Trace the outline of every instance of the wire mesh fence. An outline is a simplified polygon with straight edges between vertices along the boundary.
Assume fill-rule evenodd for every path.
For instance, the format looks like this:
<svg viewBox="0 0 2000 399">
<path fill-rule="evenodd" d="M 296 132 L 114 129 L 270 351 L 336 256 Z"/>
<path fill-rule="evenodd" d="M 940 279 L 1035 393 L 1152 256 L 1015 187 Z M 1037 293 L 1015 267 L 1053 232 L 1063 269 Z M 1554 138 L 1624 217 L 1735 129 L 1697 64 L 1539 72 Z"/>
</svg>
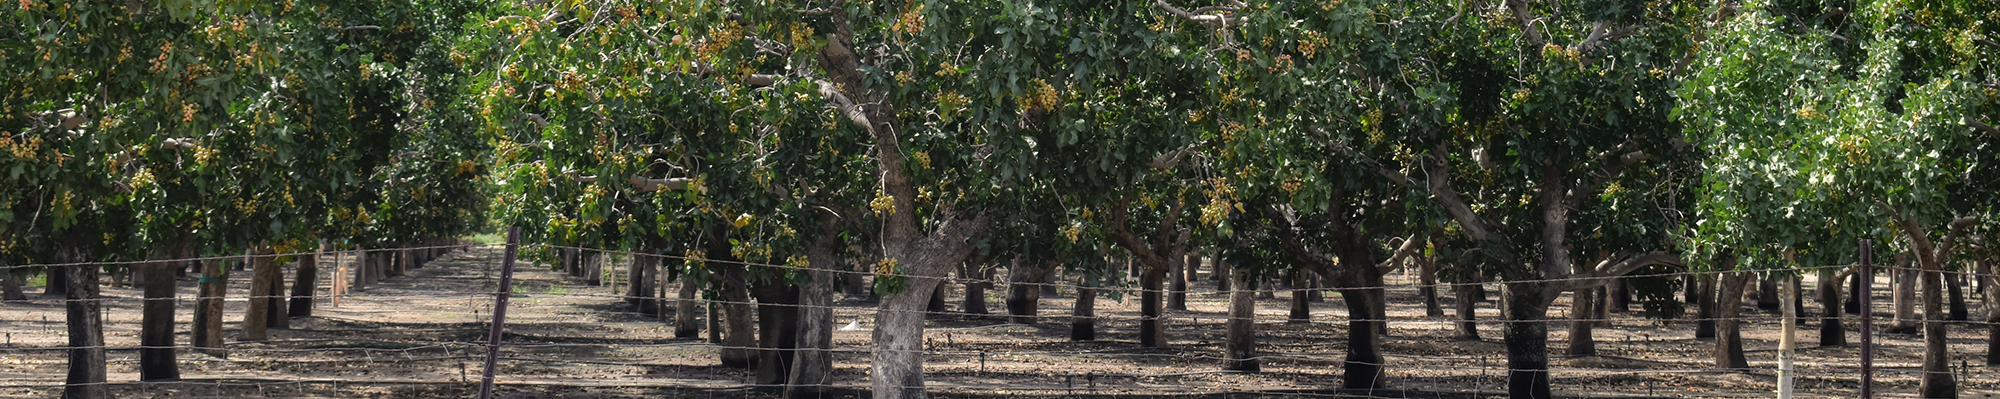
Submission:
<svg viewBox="0 0 2000 399">
<path fill-rule="evenodd" d="M 929 308 L 923 337 L 924 389 L 944 397 L 1228 397 L 1504 397 L 1510 369 L 1502 333 L 1508 323 L 1543 323 L 1547 328 L 1551 385 L 1561 397 L 1769 397 L 1775 388 L 1781 313 L 1756 307 L 1754 283 L 1738 317 L 1656 319 L 1635 311 L 1574 314 L 1570 294 L 1555 300 L 1546 321 L 1507 321 L 1500 318 L 1501 299 L 1460 298 L 1452 287 L 1474 284 L 1497 294 L 1503 286 L 1495 283 L 1433 284 L 1445 316 L 1428 314 L 1421 280 L 1410 269 L 1387 276 L 1381 370 L 1389 390 L 1340 390 L 1352 322 L 1339 294 L 1327 288 L 1262 283 L 1253 318 L 1259 372 L 1223 372 L 1230 292 L 1217 289 L 1209 268 L 1191 268 L 1185 309 L 1164 311 L 1165 344 L 1142 348 L 1137 337 L 1141 320 L 1139 283 L 1117 281 L 1088 286 L 1071 282 L 1021 283 L 989 278 L 945 276 L 942 305 Z M 397 253 L 411 248 L 336 251 L 317 255 L 313 316 L 297 318 L 265 340 L 240 340 L 242 315 L 251 301 L 302 298 L 293 295 L 248 297 L 251 272 L 228 273 L 222 346 L 198 348 L 189 341 L 199 278 L 194 272 L 178 280 L 174 297 L 179 381 L 138 381 L 139 345 L 141 290 L 107 277 L 100 298 L 78 299 L 32 294 L 0 305 L 0 397 L 50 397 L 62 391 L 69 350 L 65 304 L 92 300 L 103 307 L 109 386 L 116 395 L 136 397 L 473 397 L 478 391 L 504 258 L 501 245 L 464 245 L 388 278 L 348 287 L 370 254 Z M 696 298 L 677 298 L 682 280 L 659 279 L 643 293 L 631 293 L 632 259 L 646 253 L 528 244 L 523 249 L 576 251 L 596 265 L 587 279 L 562 266 L 522 261 L 516 268 L 494 373 L 499 397 L 766 396 L 778 391 L 759 367 L 725 367 L 724 356 L 756 356 L 757 340 L 729 341 L 723 316 L 732 305 L 802 308 L 806 305 L 727 299 L 703 286 Z M 1857 316 L 1825 313 L 1815 294 L 1808 292 L 1798 314 L 1797 392 L 1800 397 L 1854 397 L 1861 381 Z M 879 299 L 873 292 L 839 292 L 831 305 L 833 344 L 830 351 L 835 396 L 867 396 Z M 1923 337 L 1882 331 L 1911 320 L 1887 307 L 1894 294 L 1891 272 L 1875 274 L 1875 379 L 1878 396 L 1913 397 L 1922 372 Z M 1963 396 L 1980 397 L 2000 389 L 2000 373 L 1986 364 L 1989 298 L 1978 287 L 1988 275 L 1960 272 L 1972 320 L 1949 322 L 1950 364 Z M 1695 337 L 1699 320 L 1739 324 L 1748 367 L 1716 368 L 1714 339 Z M 997 305 L 1019 284 L 1044 294 L 1032 323 L 1017 323 L 1004 305 L 982 310 L 962 300 L 971 292 Z M 1570 323 L 1591 323 L 1596 355 L 1569 356 Z M 1843 323 L 1846 345 L 1818 347 L 1821 322 Z M 676 316 L 681 308 L 695 308 L 696 337 L 676 336 Z M 1080 289 L 1096 291 L 1091 318 L 1073 317 Z M 52 266 L 117 268 L 151 262 L 4 266 L 25 271 Z M 1096 326 L 1094 341 L 1071 341 L 1071 331 L 1079 318 Z M 1304 300 L 1309 318 L 1293 318 L 1291 295 L 1317 293 L 1322 301 Z M 1475 301 L 1474 319 L 1455 317 L 1452 303 Z M 874 279 L 870 271 L 833 271 L 841 279 Z M 1459 324 L 1476 324 L 1481 339 L 1460 338 Z M 642 312 L 634 301 L 654 297 L 658 306 Z M 1677 272 L 1664 277 L 1715 276 L 1715 272 Z M 1807 271 L 1801 286 L 1810 291 L 1817 273 Z M 202 260 L 241 261 L 239 256 Z"/>
</svg>

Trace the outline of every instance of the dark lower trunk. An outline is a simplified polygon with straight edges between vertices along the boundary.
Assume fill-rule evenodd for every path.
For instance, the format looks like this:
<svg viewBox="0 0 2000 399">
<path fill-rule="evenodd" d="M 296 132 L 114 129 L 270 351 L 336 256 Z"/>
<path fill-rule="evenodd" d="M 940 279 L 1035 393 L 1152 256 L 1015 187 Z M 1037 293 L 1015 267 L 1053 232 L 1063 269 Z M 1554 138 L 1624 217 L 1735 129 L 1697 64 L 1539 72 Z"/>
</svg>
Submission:
<svg viewBox="0 0 2000 399">
<path fill-rule="evenodd" d="M 65 275 L 66 319 L 69 349 L 66 384 L 63 395 L 64 399 L 111 398 L 109 387 L 103 384 L 107 381 L 106 352 L 103 331 L 103 320 L 98 286 L 101 269 L 95 265 L 64 266 L 59 273 Z M 91 234 L 73 230 L 66 234 L 57 253 L 56 261 L 60 263 L 82 263 L 91 261 L 90 244 Z"/>
<path fill-rule="evenodd" d="M 1768 311 L 1778 311 L 1780 306 L 1780 300 L 1778 296 L 1777 281 L 1770 279 L 1758 279 L 1758 293 L 1756 305 L 1759 310 Z"/>
<path fill-rule="evenodd" d="M 299 256 L 287 314 L 291 317 L 312 317 L 314 305 L 314 294 L 316 290 L 317 267 L 320 255 L 325 253 L 326 249 L 323 244 L 317 253 Z"/>
<path fill-rule="evenodd" d="M 1437 289 L 1438 280 L 1436 262 L 1434 258 L 1418 258 L 1417 262 L 1420 268 L 1420 294 L 1424 302 L 1426 317 L 1442 317 L 1444 314 Z"/>
<path fill-rule="evenodd" d="M 68 276 L 65 271 L 65 267 L 48 267 L 44 270 L 46 275 L 45 282 L 45 287 L 43 295 L 46 297 L 65 297 L 68 292 Z"/>
<path fill-rule="evenodd" d="M 1471 340 L 1479 340 L 1480 336 L 1478 331 L 1476 310 L 1477 302 L 1477 292 L 1478 285 L 1461 283 L 1453 286 L 1454 294 L 1453 303 L 1457 321 L 1457 328 L 1454 337 L 1458 339 Z"/>
<path fill-rule="evenodd" d="M 1223 370 L 1253 372 L 1260 371 L 1260 361 L 1256 358 L 1254 321 L 1255 313 L 1255 292 L 1244 283 L 1244 276 L 1231 270 L 1226 280 L 1235 280 L 1230 291 L 1229 318 L 1225 326 L 1225 356 L 1223 363 Z M 1228 266 L 1218 258 L 1219 270 L 1229 270 Z"/>
<path fill-rule="evenodd" d="M 1946 321 L 1944 320 L 1942 274 L 1938 265 L 1926 265 L 1920 275 L 1923 307 L 1924 355 L 1919 393 L 1922 398 L 1959 398 L 1955 376 L 1949 366 L 1948 340 Z"/>
<path fill-rule="evenodd" d="M 1378 276 L 1371 282 L 1365 281 L 1353 288 L 1345 288 L 1339 291 L 1348 310 L 1350 323 L 1347 333 L 1348 353 L 1344 364 L 1343 389 L 1369 390 L 1386 387 L 1385 360 L 1381 349 L 1382 339 L 1380 332 L 1386 323 L 1386 307 L 1385 294 L 1380 287 L 1381 283 Z"/>
<path fill-rule="evenodd" d="M 1032 262 L 1017 257 L 1010 269 L 1008 295 L 1005 302 L 1013 323 L 1022 324 L 1035 324 L 1039 306 L 1039 300 L 1043 292 L 1041 281 L 1053 267 L 1047 268 L 1039 268 L 1032 266 Z"/>
<path fill-rule="evenodd" d="M 1844 326 L 1841 322 L 1841 293 L 1840 280 L 1835 275 L 1836 271 L 1832 269 L 1822 269 L 1819 273 L 1818 283 L 1816 291 L 1819 295 L 1819 300 L 1822 306 L 1822 316 L 1819 334 L 1820 338 L 1819 345 L 1825 347 L 1837 347 L 1846 345 Z"/>
<path fill-rule="evenodd" d="M 1863 279 L 1871 277 L 1867 271 L 1863 271 L 1851 275 L 1848 285 L 1849 293 L 1847 298 L 1844 302 L 1844 311 L 1848 314 L 1860 314 L 1860 301 L 1863 296 L 1868 294 L 1863 292 Z"/>
<path fill-rule="evenodd" d="M 1992 276 L 1995 271 L 1991 259 L 1981 259 L 1982 268 L 1985 272 L 1984 276 L 1980 277 L 1982 287 L 1984 291 L 1984 299 L 1988 313 L 1986 317 L 1988 336 L 1988 350 L 1986 356 L 1986 364 L 1990 366 L 2000 365 L 2000 305 L 1995 304 L 1996 299 L 2000 299 L 2000 284 L 1996 284 L 1996 278 Z"/>
<path fill-rule="evenodd" d="M 1945 283 L 1948 296 L 1948 311 L 1945 320 L 1952 321 L 1965 321 L 1968 317 L 1968 312 L 1964 290 L 1964 282 L 1963 275 L 1952 273 L 1946 276 Z"/>
<path fill-rule="evenodd" d="M 941 283 L 937 284 L 926 306 L 927 318 L 940 320 L 947 316 L 949 312 L 947 301 L 947 297 L 949 285 Z"/>
<path fill-rule="evenodd" d="M 674 338 L 700 338 L 701 327 L 698 315 L 702 308 L 702 304 L 697 295 L 699 287 L 683 277 L 677 292 L 677 301 L 675 306 L 674 327 Z"/>
<path fill-rule="evenodd" d="M 1632 300 L 1632 290 L 1629 280 L 1625 278 L 1620 278 L 1613 281 L 1610 285 L 1611 294 L 1607 306 L 1610 312 L 1615 313 L 1626 313 L 1630 311 L 1630 304 Z"/>
<path fill-rule="evenodd" d="M 984 269 L 972 275 L 972 281 L 966 282 L 963 286 L 965 292 L 962 303 L 962 313 L 970 315 L 986 315 L 991 313 L 987 302 L 986 291 L 991 285 L 990 269 Z"/>
<path fill-rule="evenodd" d="M 583 269 L 584 274 L 583 276 L 585 284 L 589 286 L 599 286 L 603 285 L 603 265 L 606 261 L 605 257 L 601 252 L 595 251 L 587 251 L 584 256 Z"/>
<path fill-rule="evenodd" d="M 268 261 L 274 264 L 271 268 L 275 269 L 266 283 L 270 288 L 272 294 L 266 297 L 267 307 L 265 322 L 268 329 L 283 330 L 289 330 L 289 317 L 287 313 L 287 303 L 288 295 L 285 290 L 284 265 L 276 263 L 275 259 Z"/>
<path fill-rule="evenodd" d="M 761 333 L 758 338 L 758 355 L 756 380 L 763 390 L 777 392 L 781 386 L 786 384 L 791 373 L 798 344 L 799 293 L 797 289 L 778 279 L 772 279 L 756 287 L 757 295 L 758 328 Z"/>
<path fill-rule="evenodd" d="M 1096 337 L 1096 318 L 1095 313 L 1096 285 L 1094 277 L 1085 277 L 1076 288 L 1077 293 L 1073 308 L 1070 341 L 1094 341 Z"/>
<path fill-rule="evenodd" d="M 1167 278 L 1169 288 L 1164 305 L 1166 309 L 1181 311 L 1187 310 L 1186 303 L 1186 295 L 1189 280 L 1193 278 L 1193 271 L 1199 268 L 1199 257 L 1193 254 L 1187 254 L 1183 262 L 1172 265 Z"/>
<path fill-rule="evenodd" d="M 1713 352 L 1716 368 L 1728 371 L 1748 368 L 1747 360 L 1743 351 L 1739 319 L 1743 299 L 1747 286 L 1754 276 L 1747 272 L 1737 272 L 1723 275 L 1719 284 L 1714 315 L 1715 319 L 1715 344 Z"/>
<path fill-rule="evenodd" d="M 191 343 L 197 348 L 204 348 L 203 352 L 218 357 L 227 357 L 227 352 L 222 350 L 223 339 L 222 335 L 224 302 L 227 291 L 227 264 L 230 259 L 209 259 L 201 262 L 202 276 L 198 281 L 198 297 Z"/>
<path fill-rule="evenodd" d="M 1303 271 L 1294 271 L 1292 281 L 1293 288 L 1290 298 L 1290 310 L 1287 323 L 1306 323 L 1310 321 L 1310 298 L 1308 294 L 1310 287 L 1310 282 Z"/>
<path fill-rule="evenodd" d="M 1714 338 L 1716 334 L 1715 311 L 1717 307 L 1716 294 L 1717 277 L 1711 273 L 1698 276 L 1698 294 L 1695 337 L 1699 339 L 1704 338 Z"/>
<path fill-rule="evenodd" d="M 787 379 L 790 384 L 785 388 L 784 397 L 791 399 L 817 399 L 827 397 L 832 383 L 832 334 L 835 323 L 832 310 L 838 249 L 841 241 L 838 237 L 839 217 L 831 212 L 820 212 L 816 221 L 820 222 L 821 231 L 806 251 L 810 279 L 799 291 L 799 315 L 796 344 L 791 372 Z"/>
<path fill-rule="evenodd" d="M 1508 386 L 1510 398 L 1550 398 L 1549 364 L 1547 343 L 1548 331 L 1546 318 L 1548 303 L 1544 286 L 1533 283 L 1512 284 L 1504 291 L 1506 303 L 1503 336 L 1507 351 Z"/>
<path fill-rule="evenodd" d="M 1597 355 L 1593 332 L 1596 322 L 1591 320 L 1594 315 L 1599 291 L 1595 289 L 1577 289 L 1573 294 L 1573 309 L 1571 313 L 1572 320 L 1569 324 L 1569 330 L 1568 355 L 1574 357 Z"/>
<path fill-rule="evenodd" d="M 641 254 L 632 256 L 632 264 L 628 277 L 628 284 L 627 303 L 632 305 L 635 311 L 644 314 L 654 314 L 658 311 L 655 293 L 659 290 L 654 286 L 658 280 L 658 269 L 659 257 Z"/>
<path fill-rule="evenodd" d="M 247 308 L 241 325 L 242 330 L 239 339 L 245 341 L 260 341 L 268 339 L 268 314 L 273 311 L 270 299 L 277 292 L 271 283 L 277 280 L 279 271 L 267 247 L 260 245 L 254 249 L 249 259 L 251 266 L 250 291 L 247 300 Z"/>
<path fill-rule="evenodd" d="M 1166 345 L 1165 328 L 1162 317 L 1163 313 L 1163 288 L 1167 270 L 1146 268 L 1141 275 L 1142 296 L 1141 301 L 1141 317 L 1139 333 L 1140 347 L 1161 347 Z"/>
<path fill-rule="evenodd" d="M 1235 276 L 1228 263 L 1218 258 L 1211 260 L 1216 274 L 1215 279 L 1217 292 L 1233 292 L 1232 287 L 1232 282 L 1239 286 L 1241 282 Z M 1254 299 L 1254 293 L 1252 293 Z"/>
<path fill-rule="evenodd" d="M 0 291 L 0 300 L 13 301 L 18 301 L 27 299 L 22 289 L 22 275 L 15 270 L 10 269 L 0 272 Z"/>
<path fill-rule="evenodd" d="M 136 266 L 143 282 L 145 301 L 142 306 L 142 322 L 140 358 L 140 381 L 171 381 L 180 379 L 177 366 L 177 351 L 174 347 L 175 295 L 177 288 L 173 268 L 179 266 L 173 262 L 162 262 L 153 264 L 144 264 Z M 169 258 L 183 257 L 182 251 L 169 251 Z"/>
<path fill-rule="evenodd" d="M 721 359 L 722 365 L 726 367 L 748 369 L 755 366 L 756 352 L 755 324 L 753 318 L 754 306 L 750 303 L 745 266 L 738 264 L 718 264 L 710 264 L 722 270 L 720 277 L 723 320 Z"/>
</svg>

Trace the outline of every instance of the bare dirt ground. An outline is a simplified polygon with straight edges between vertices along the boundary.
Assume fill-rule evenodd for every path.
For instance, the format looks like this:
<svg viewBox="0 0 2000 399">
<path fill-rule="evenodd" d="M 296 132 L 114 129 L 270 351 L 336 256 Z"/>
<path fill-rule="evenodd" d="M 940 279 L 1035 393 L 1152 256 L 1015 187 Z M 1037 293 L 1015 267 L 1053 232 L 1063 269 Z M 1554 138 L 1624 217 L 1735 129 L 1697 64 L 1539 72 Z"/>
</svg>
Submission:
<svg viewBox="0 0 2000 399">
<path fill-rule="evenodd" d="M 1257 305 L 1262 373 L 1218 373 L 1227 299 L 1203 278 L 1189 294 L 1189 311 L 1169 311 L 1169 348 L 1140 348 L 1136 343 L 1138 296 L 1098 300 L 1098 341 L 1069 342 L 1070 289 L 1042 302 L 1042 318 L 1034 325 L 1007 324 L 1004 318 L 937 314 L 926 333 L 926 380 L 938 397 L 1329 397 L 1342 396 L 1466 398 L 1504 396 L 1505 357 L 1498 323 L 1481 323 L 1482 341 L 1453 340 L 1450 319 L 1427 316 L 1407 275 L 1390 278 L 1390 331 L 1384 342 L 1391 390 L 1367 393 L 1337 392 L 1345 350 L 1346 313 L 1335 294 L 1314 305 L 1311 323 L 1287 323 L 1288 297 L 1282 293 Z M 110 351 L 110 382 L 120 397 L 323 397 L 356 398 L 474 397 L 480 377 L 501 252 L 493 246 L 457 252 L 342 299 L 338 307 L 321 298 L 314 317 L 292 319 L 290 330 L 274 331 L 269 342 L 235 341 L 245 301 L 227 302 L 226 358 L 184 349 L 180 353 L 182 382 L 138 383 L 136 350 Z M 698 340 L 672 339 L 671 325 L 631 311 L 612 286 L 591 286 L 538 264 L 519 264 L 499 370 L 498 396 L 517 398 L 761 397 L 770 395 L 748 387 L 755 371 L 719 367 L 716 347 Z M 1711 340 L 1694 338 L 1691 321 L 1660 322 L 1632 313 L 1615 314 L 1612 326 L 1597 329 L 1599 356 L 1566 357 L 1566 322 L 1551 322 L 1550 347 L 1554 390 L 1569 397 L 1774 397 L 1778 316 L 1746 305 L 1744 331 L 1751 370 L 1712 371 Z M 66 362 L 62 303 L 41 299 L 41 287 L 28 287 L 31 301 L 0 304 L 0 397 L 58 397 Z M 1817 348 L 1817 320 L 1800 323 L 1797 385 L 1801 397 L 1853 397 L 1860 378 L 1855 317 L 1847 315 L 1850 347 Z M 1986 326 L 1970 323 L 1951 326 L 1952 364 L 1959 371 L 1963 397 L 1993 397 L 2000 389 L 2000 370 L 1984 365 Z M 1877 339 L 1878 396 L 1914 398 L 1922 342 L 1919 336 L 1884 334 Z M 849 387 L 841 396 L 866 395 L 869 331 L 836 331 L 836 383 Z M 106 340 L 115 349 L 137 346 L 139 290 L 106 287 Z M 872 327 L 872 302 L 841 296 L 835 324 Z M 192 276 L 181 281 L 178 343 L 187 343 L 195 288 Z M 1877 318 L 1889 319 L 1886 277 L 1876 283 Z M 248 273 L 232 273 L 230 298 L 246 296 Z M 994 312 L 1004 312 L 1004 287 L 988 291 Z M 1489 322 L 1498 316 L 1491 303 L 1482 303 L 1478 317 Z M 320 296 L 336 259 L 323 259 Z M 1808 292 L 1806 317 L 1817 317 L 1819 306 Z M 1566 317 L 1567 298 L 1558 301 L 1550 317 Z M 952 312 L 963 290 L 952 287 Z M 1973 314 L 1982 314 L 1981 300 L 1974 299 Z"/>
</svg>

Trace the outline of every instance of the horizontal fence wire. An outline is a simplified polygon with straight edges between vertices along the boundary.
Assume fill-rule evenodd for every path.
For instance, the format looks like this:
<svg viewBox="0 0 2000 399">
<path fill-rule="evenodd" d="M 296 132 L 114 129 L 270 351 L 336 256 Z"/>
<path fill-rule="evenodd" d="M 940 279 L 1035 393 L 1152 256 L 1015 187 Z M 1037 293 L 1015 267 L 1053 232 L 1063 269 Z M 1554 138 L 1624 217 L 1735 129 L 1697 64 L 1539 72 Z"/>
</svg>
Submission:
<svg viewBox="0 0 2000 399">
<path fill-rule="evenodd" d="M 1167 310 L 1156 318 L 1138 315 L 1136 275 L 1100 287 L 1060 281 L 1030 283 L 958 276 L 886 275 L 960 285 L 982 285 L 1000 295 L 1012 287 L 1066 290 L 1068 295 L 1042 299 L 1051 304 L 1073 301 L 1078 289 L 1096 290 L 1098 296 L 1124 295 L 1123 301 L 1099 301 L 1096 316 L 1076 317 L 1064 306 L 1045 306 L 1034 325 L 1007 323 L 1007 313 L 912 310 L 932 320 L 918 353 L 926 359 L 927 391 L 982 396 L 1153 395 L 1187 396 L 1368 397 L 1503 394 L 1508 373 L 1528 370 L 1510 368 L 1493 326 L 1550 322 L 1550 377 L 1555 390 L 1624 395 L 1700 396 L 1758 394 L 1774 386 L 1768 338 L 1747 346 L 1752 368 L 1714 368 L 1707 342 L 1691 338 L 1692 321 L 1733 322 L 1767 334 L 1784 317 L 1774 312 L 1746 310 L 1734 317 L 1651 319 L 1638 314 L 1571 317 L 1566 295 L 1553 301 L 1544 320 L 1514 321 L 1497 319 L 1498 300 L 1477 307 L 1485 318 L 1459 319 L 1446 303 L 1457 300 L 1451 287 L 1505 288 L 1508 284 L 1616 279 L 1622 276 L 1573 277 L 1511 282 L 1418 283 L 1405 274 L 1378 288 L 1401 310 L 1379 319 L 1348 319 L 1335 294 L 1303 321 L 1286 316 L 1266 298 L 1252 318 L 1225 315 L 1230 292 L 1195 288 L 1208 281 L 1191 281 L 1184 294 L 1191 311 Z M 317 255 L 319 277 L 313 295 L 224 296 L 230 307 L 257 300 L 313 300 L 319 325 L 280 333 L 265 341 L 228 341 L 220 348 L 107 344 L 88 348 L 110 351 L 112 364 L 134 368 L 139 349 L 174 348 L 186 364 L 199 351 L 276 364 L 370 364 L 433 365 L 434 370 L 404 378 L 328 377 L 276 372 L 191 376 L 181 381 L 115 381 L 100 384 L 135 391 L 168 390 L 180 396 L 309 393 L 354 391 L 402 385 L 418 396 L 464 396 L 479 374 L 477 369 L 497 284 L 498 244 L 387 248 L 257 255 L 261 257 Z M 596 252 L 603 285 L 593 285 L 549 267 L 524 263 L 516 273 L 539 274 L 536 280 L 514 285 L 500 371 L 501 386 L 523 389 L 626 388 L 636 390 L 758 390 L 784 387 L 757 383 L 752 372 L 716 367 L 716 356 L 727 351 L 755 352 L 767 348 L 671 337 L 672 308 L 751 307 L 831 310 L 835 328 L 851 320 L 862 329 L 836 331 L 833 348 L 797 348 L 838 358 L 836 389 L 867 391 L 867 359 L 886 350 L 868 343 L 874 315 L 886 311 L 866 297 L 847 297 L 829 305 L 779 304 L 705 296 L 673 299 L 671 286 L 687 282 L 661 279 L 647 296 L 632 295 L 624 289 L 632 267 L 601 255 L 634 256 L 791 269 L 798 267 L 546 244 L 524 244 L 520 247 Z M 16 318 L 0 326 L 7 337 L 0 359 L 35 358 L 42 374 L 0 370 L 0 397 L 12 390 L 60 389 L 60 352 L 69 350 L 59 313 L 43 322 Z M 343 307 L 328 307 L 333 269 L 357 269 L 368 253 L 451 249 L 444 264 L 459 271 L 454 275 L 432 274 L 437 262 L 369 284 L 366 290 L 341 295 Z M 1805 349 L 1814 342 L 1801 336 L 1800 397 L 1851 396 L 1859 374 L 1851 348 Z M 1599 353 L 1664 350 L 1672 357 L 1615 365 L 1567 364 L 1559 358 L 1561 327 L 1575 323 L 1597 323 Z M 1902 353 L 1877 359 L 1878 385 L 1909 388 L 1924 372 L 1910 352 L 1920 352 L 1921 339 L 1884 333 L 1877 346 Z M 1381 363 L 1347 360 L 1344 329 L 1361 321 L 1381 321 L 1390 328 Z M 64 304 L 86 300 L 106 307 L 106 313 L 125 311 L 149 300 L 132 291 L 106 290 L 111 296 L 84 299 L 36 298 L 0 303 L 0 308 L 55 313 Z M 1216 342 L 1226 321 L 1247 320 L 1268 333 L 1251 357 L 1231 360 Z M 1342 363 L 1382 366 L 1392 389 L 1379 392 L 1337 391 Z M 1397 351 L 1430 339 L 1450 344 L 1450 330 L 1469 323 L 1488 335 L 1484 349 Z M 580 367 L 665 370 L 643 379 L 575 377 L 523 371 Z M 1817 333 L 1819 323 L 1841 321 L 1855 334 L 1857 315 L 1819 315 L 1816 295 L 1806 295 L 1798 319 L 1800 333 Z M 1994 390 L 1992 368 L 1954 363 L 1951 371 L 1968 390 Z M 70 266 L 112 267 L 159 263 L 247 259 L 237 255 L 180 259 L 4 266 L 0 269 Z M 1069 343 L 1060 339 L 1061 326 L 1078 319 L 1094 322 L 1104 343 Z M 1156 319 L 1168 330 L 1166 348 L 1132 347 L 1138 324 Z M 387 327 L 367 327 L 418 309 L 456 316 Z M 1447 316 L 1422 316 L 1417 297 L 1425 287 L 1434 289 Z M 1687 392 L 1688 376 L 1736 376 L 1743 386 L 1704 386 Z M 1272 363 L 1264 373 L 1219 371 L 1218 364 L 1233 360 Z M 1265 285 L 1257 291 L 1272 295 L 1350 290 L 1330 287 L 1280 287 Z M 1677 270 L 1653 276 L 1708 278 L 1734 272 Z M 843 278 L 884 278 L 871 271 L 812 269 Z M 1920 311 L 1907 318 L 1877 317 L 1878 326 L 1924 322 Z M 183 311 L 203 299 L 179 291 L 170 299 Z M 633 312 L 628 301 L 656 300 L 659 313 Z M 1994 328 L 1986 321 L 1950 321 L 1957 331 Z M 1132 372 L 1074 366 L 1092 363 L 1136 364 Z M 371 333 L 402 335 L 376 338 L 284 338 Z M 230 273 L 230 290 L 243 293 L 249 273 Z M 1801 268 L 1807 278 L 1819 270 L 1845 270 L 1851 264 Z M 1955 350 L 1968 353 L 1973 339 L 1953 337 Z M 1875 264 L 1878 281 L 1889 272 L 1910 270 Z M 423 339 L 422 334 L 461 334 L 461 339 Z M 1966 278 L 1989 278 L 1992 274 L 1951 271 Z M 647 324 L 658 326 L 650 335 L 632 333 Z M 240 310 L 225 315 L 231 324 L 240 319 Z M 681 358 L 662 357 L 651 352 L 688 354 Z M 1052 362 L 1027 371 L 1029 361 Z M 1954 359 L 1983 360 L 1960 352 Z M 419 287 L 426 279 L 448 282 Z M 1746 300 L 1758 290 L 1746 285 Z M 1605 364 L 1628 360 L 1611 356 Z"/>
</svg>

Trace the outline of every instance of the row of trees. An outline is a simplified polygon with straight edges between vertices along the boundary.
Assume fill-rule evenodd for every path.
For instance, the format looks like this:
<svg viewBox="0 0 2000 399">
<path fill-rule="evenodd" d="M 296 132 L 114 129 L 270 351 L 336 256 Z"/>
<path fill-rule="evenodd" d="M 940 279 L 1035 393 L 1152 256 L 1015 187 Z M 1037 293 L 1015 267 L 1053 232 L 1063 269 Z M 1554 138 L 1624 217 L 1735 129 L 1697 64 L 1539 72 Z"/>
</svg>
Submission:
<svg viewBox="0 0 2000 399">
<path fill-rule="evenodd" d="M 322 241 L 377 248 L 463 234 L 483 226 L 485 143 L 470 131 L 477 122 L 468 114 L 437 105 L 459 101 L 458 82 L 465 74 L 445 56 L 469 2 L 100 2 L 31 0 L 7 3 L 0 18 L 0 65 L 10 72 L 0 77 L 0 215 L 0 265 L 64 265 L 6 267 L 10 299 L 19 299 L 19 282 L 31 273 L 47 271 L 50 294 L 66 295 L 72 348 L 67 397 L 104 397 L 105 365 L 98 287 L 101 271 L 134 272 L 145 289 L 142 379 L 177 380 L 173 300 L 177 276 L 189 263 L 146 260 L 313 251 Z M 201 273 L 195 347 L 221 347 L 221 297 L 229 269 L 209 261 Z M 263 339 L 266 319 L 283 323 L 283 303 L 254 300 L 242 339 Z M 254 261 L 254 295 L 280 295 L 277 258 Z M 311 257 L 304 257 L 294 286 L 314 287 Z M 291 312 L 310 315 L 310 299 Z"/>
<path fill-rule="evenodd" d="M 2 57 L 35 73 L 8 76 L 4 201 L 8 263 L 148 258 L 172 242 L 201 242 L 208 252 L 318 237 L 390 243 L 475 228 L 482 205 L 496 223 L 523 226 L 530 241 L 684 256 L 689 262 L 641 262 L 634 296 L 650 296 L 649 273 L 689 279 L 733 314 L 724 341 L 724 359 L 803 396 L 825 388 L 831 364 L 828 349 L 836 269 L 869 271 L 882 298 L 871 382 L 880 397 L 922 397 L 922 314 L 942 277 L 967 262 L 1014 261 L 1013 276 L 1036 279 L 1058 268 L 1121 282 L 1105 255 L 1123 251 L 1141 265 L 1142 345 L 1165 345 L 1160 289 L 1191 247 L 1215 248 L 1241 284 L 1311 272 L 1342 293 L 1353 319 L 1344 387 L 1364 389 L 1386 385 L 1379 345 L 1382 277 L 1419 250 L 1445 281 L 1502 281 L 1512 396 L 1547 397 L 1547 307 L 1565 291 L 1591 302 L 1606 278 L 1676 269 L 1757 271 L 1781 279 L 1801 266 L 1848 263 L 1862 237 L 1914 253 L 1931 276 L 1954 262 L 1960 238 L 1991 235 L 1980 221 L 1995 204 L 1994 121 L 2000 118 L 1993 5 L 1972 0 L 1401 3 L 1363 0 L 1042 2 L 844 1 L 733 2 L 585 0 L 509 3 L 62 4 L 28 0 L 11 16 Z M 552 249 L 531 255 L 580 269 L 589 256 Z M 1949 373 L 1927 373 L 1927 393 L 1949 391 Z M 1665 298 L 1671 284 L 1639 284 L 1648 298 Z M 1736 274 L 1718 283 L 1727 292 L 1749 278 Z M 762 326 L 749 326 L 752 297 Z"/>
</svg>

